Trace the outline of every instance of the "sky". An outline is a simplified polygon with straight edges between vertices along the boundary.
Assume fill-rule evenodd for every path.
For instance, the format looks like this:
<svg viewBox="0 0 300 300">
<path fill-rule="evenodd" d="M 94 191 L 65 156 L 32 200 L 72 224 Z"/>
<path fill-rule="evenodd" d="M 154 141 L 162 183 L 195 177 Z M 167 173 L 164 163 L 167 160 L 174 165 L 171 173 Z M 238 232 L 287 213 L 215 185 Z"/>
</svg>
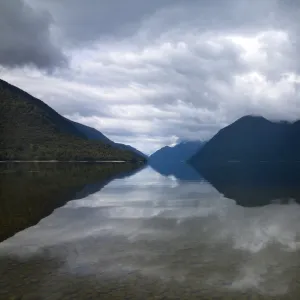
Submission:
<svg viewBox="0 0 300 300">
<path fill-rule="evenodd" d="M 250 114 L 260 115 L 273 120 L 282 119 L 292 121 L 300 118 L 300 30 L 298 18 L 300 14 L 300 0 L 149 0 L 11 0 L 0 2 L 0 78 L 23 89 L 42 100 L 66 117 L 99 130 L 114 141 L 129 144 L 149 154 L 161 147 L 185 140 L 207 140 L 220 129 L 242 116 Z"/>
</svg>

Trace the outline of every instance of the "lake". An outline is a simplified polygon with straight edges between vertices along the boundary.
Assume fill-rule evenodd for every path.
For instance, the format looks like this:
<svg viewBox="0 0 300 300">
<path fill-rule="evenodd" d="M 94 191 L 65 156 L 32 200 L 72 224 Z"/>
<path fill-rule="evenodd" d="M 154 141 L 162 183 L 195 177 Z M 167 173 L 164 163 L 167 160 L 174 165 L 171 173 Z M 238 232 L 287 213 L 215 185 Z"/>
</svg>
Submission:
<svg viewBox="0 0 300 300">
<path fill-rule="evenodd" d="M 185 299 L 300 299 L 300 184 L 300 167 L 286 168 L 279 167 L 247 168 L 235 165 L 211 169 L 196 170 L 186 165 L 181 165 L 179 170 L 154 170 L 150 167 L 140 169 L 131 166 L 72 164 L 29 165 L 12 165 L 1 170 L 0 214 L 1 218 L 0 269 L 0 299 Z"/>
</svg>

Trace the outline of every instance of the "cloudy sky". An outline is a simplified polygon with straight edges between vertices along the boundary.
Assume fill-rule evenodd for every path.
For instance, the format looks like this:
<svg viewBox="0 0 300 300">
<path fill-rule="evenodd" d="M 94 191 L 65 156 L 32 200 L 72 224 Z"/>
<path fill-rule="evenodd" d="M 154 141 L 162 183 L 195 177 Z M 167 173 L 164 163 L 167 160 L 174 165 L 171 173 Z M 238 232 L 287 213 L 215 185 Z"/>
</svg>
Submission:
<svg viewBox="0 0 300 300">
<path fill-rule="evenodd" d="M 2 0 L 0 4 L 0 78 L 18 86 L 44 101 L 68 118 L 96 128 L 115 141 L 130 144 L 147 153 L 180 140 L 208 139 L 222 127 L 246 114 L 259 114 L 272 119 L 294 120 L 300 117 L 300 96 L 299 92 L 300 74 L 300 31 L 298 18 L 300 14 L 300 2 L 295 0 L 153 0 Z"/>
</svg>

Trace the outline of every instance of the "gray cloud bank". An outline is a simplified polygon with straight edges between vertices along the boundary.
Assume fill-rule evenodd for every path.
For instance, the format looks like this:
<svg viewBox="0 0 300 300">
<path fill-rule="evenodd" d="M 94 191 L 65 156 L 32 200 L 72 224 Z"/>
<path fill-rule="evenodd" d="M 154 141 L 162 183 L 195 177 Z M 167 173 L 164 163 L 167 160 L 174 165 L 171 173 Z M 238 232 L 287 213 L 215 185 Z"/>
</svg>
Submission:
<svg viewBox="0 0 300 300">
<path fill-rule="evenodd" d="M 11 1 L 1 1 L 0 4 L 0 64 L 7 67 L 12 67 L 28 65 L 34 65 L 43 68 L 48 68 L 65 63 L 66 59 L 61 50 L 55 45 L 51 39 L 51 15 L 45 12 L 43 13 L 37 12 L 31 7 L 20 0 L 13 0 Z"/>
<path fill-rule="evenodd" d="M 246 114 L 260 114 L 272 119 L 296 120 L 300 117 L 299 94 L 299 29 L 298 20 L 300 5 L 297 1 L 266 0 L 260 1 L 230 0 L 154 1 L 144 2 L 135 0 L 121 1 L 89 1 L 27 0 L 23 2 L 15 0 L 1 5 L 5 7 L 0 13 L 6 16 L 0 19 L 0 36 L 5 42 L 0 47 L 0 64 L 4 66 L 2 77 L 39 97 L 63 114 L 75 120 L 97 128 L 114 140 L 129 143 L 149 153 L 159 147 L 183 139 L 207 139 L 221 127 Z M 66 61 L 69 57 L 69 67 L 56 70 L 54 74 L 45 74 L 27 65 L 44 69 L 52 68 Z"/>
</svg>

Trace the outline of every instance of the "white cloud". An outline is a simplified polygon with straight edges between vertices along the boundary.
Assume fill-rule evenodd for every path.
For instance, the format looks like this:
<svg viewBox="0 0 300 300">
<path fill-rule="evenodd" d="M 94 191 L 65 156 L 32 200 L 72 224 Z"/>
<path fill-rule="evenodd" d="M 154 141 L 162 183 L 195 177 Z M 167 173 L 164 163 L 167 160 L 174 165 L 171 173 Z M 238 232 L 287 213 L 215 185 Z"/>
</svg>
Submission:
<svg viewBox="0 0 300 300">
<path fill-rule="evenodd" d="M 226 9 L 219 2 L 200 4 L 196 1 L 184 6 L 178 0 L 173 6 L 169 2 L 146 14 L 126 33 L 115 35 L 116 31 L 104 34 L 95 32 L 91 42 L 72 47 L 66 46 L 65 51 L 70 59 L 70 68 L 61 70 L 49 75 L 32 69 L 2 69 L 2 77 L 39 97 L 64 115 L 100 130 L 110 138 L 118 142 L 128 142 L 148 153 L 176 139 L 207 139 L 223 126 L 246 114 L 261 114 L 269 118 L 276 119 L 282 118 L 292 120 L 299 118 L 300 113 L 299 100 L 299 68 L 295 60 L 297 52 L 296 28 L 292 27 L 288 17 L 294 18 L 292 10 L 283 10 L 276 1 L 263 1 L 259 11 L 257 2 L 250 6 L 244 1 L 231 0 Z M 49 8 L 58 27 L 63 25 L 59 19 L 58 6 L 45 2 L 43 8 Z M 236 9 L 236 18 L 228 20 L 232 8 Z M 211 19 L 212 12 L 218 13 L 218 19 Z M 66 38 L 68 37 L 66 28 L 60 27 Z M 239 12 L 248 12 L 243 20 Z"/>
</svg>

